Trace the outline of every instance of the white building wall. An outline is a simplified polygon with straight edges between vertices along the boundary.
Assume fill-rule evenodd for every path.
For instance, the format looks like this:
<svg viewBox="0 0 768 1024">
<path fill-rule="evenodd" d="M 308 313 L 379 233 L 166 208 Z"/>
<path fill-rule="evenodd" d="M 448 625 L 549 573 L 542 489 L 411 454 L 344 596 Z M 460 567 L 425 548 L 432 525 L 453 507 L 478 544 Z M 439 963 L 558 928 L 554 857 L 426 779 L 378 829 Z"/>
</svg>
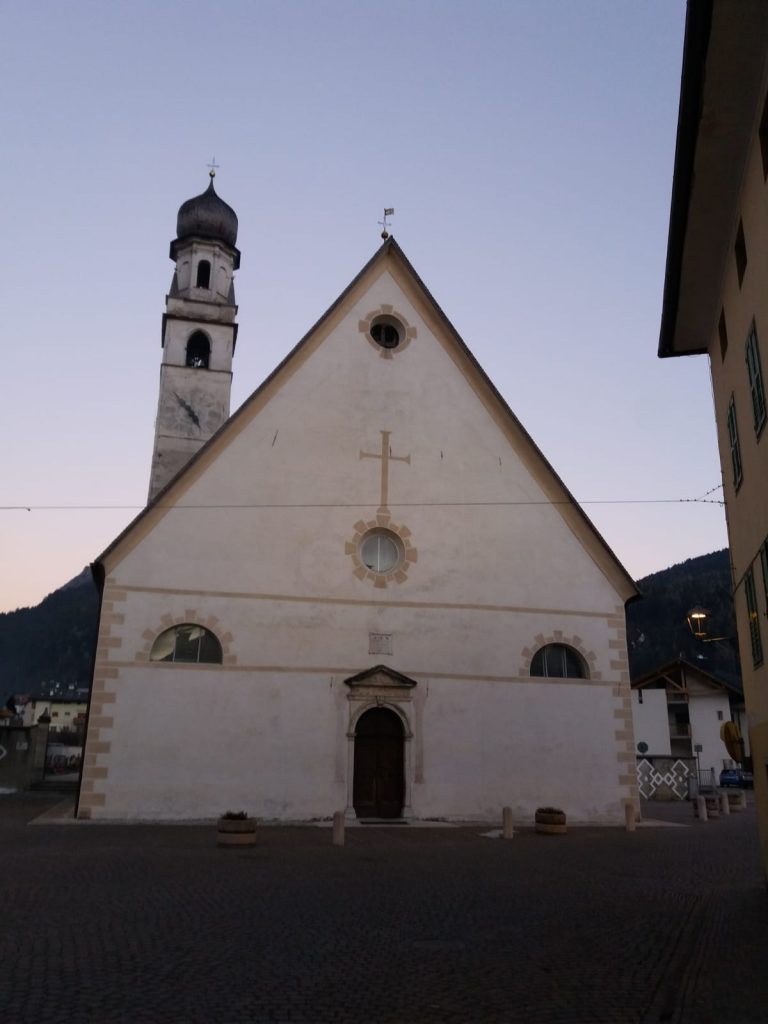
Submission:
<svg viewBox="0 0 768 1024">
<path fill-rule="evenodd" d="M 632 689 L 632 713 L 636 743 L 644 742 L 648 744 L 647 756 L 671 756 L 671 747 L 666 690 L 646 688 L 642 690 Z M 640 699 L 642 693 L 642 703 Z"/>
<path fill-rule="evenodd" d="M 234 673 L 212 686 L 212 670 L 163 665 L 150 677 L 126 672 L 110 756 L 108 817 L 169 820 L 213 818 L 227 810 L 245 810 L 263 819 L 304 820 L 327 817 L 348 806 L 351 789 L 347 757 L 350 710 L 347 687 L 340 678 L 294 673 Z M 412 807 L 415 818 L 497 821 L 504 805 L 511 805 L 518 821 L 531 821 L 537 805 L 561 805 L 576 822 L 619 822 L 622 814 L 615 749 L 595 743 L 595 729 L 613 732 L 615 703 L 610 687 L 585 685 L 577 681 L 500 683 L 420 678 L 412 701 L 399 703 L 413 733 L 410 758 Z"/>
<path fill-rule="evenodd" d="M 190 594 L 149 593 L 130 589 L 120 603 L 120 650 L 110 656 L 118 677 L 117 698 L 108 709 L 113 723 L 107 791 L 113 818 L 203 818 L 241 807 L 261 817 L 296 819 L 326 817 L 347 804 L 350 781 L 347 748 L 352 710 L 345 678 L 383 661 L 417 682 L 402 708 L 412 731 L 412 805 L 415 816 L 494 820 L 506 803 L 527 817 L 542 803 L 565 804 L 574 820 L 608 821 L 622 816 L 616 745 L 596 741 L 621 727 L 610 643 L 618 628 L 604 616 L 560 613 L 556 618 L 566 642 L 578 637 L 584 653 L 594 652 L 591 681 L 530 678 L 523 650 L 538 647 L 535 638 L 552 630 L 553 617 L 539 610 L 383 607 L 375 603 L 343 606 L 342 616 L 336 603 Z M 194 666 L 147 662 L 152 640 L 172 621 L 202 621 L 212 619 L 219 635 L 227 638 L 227 666 Z M 369 632 L 391 633 L 393 656 L 368 654 Z"/>
</svg>

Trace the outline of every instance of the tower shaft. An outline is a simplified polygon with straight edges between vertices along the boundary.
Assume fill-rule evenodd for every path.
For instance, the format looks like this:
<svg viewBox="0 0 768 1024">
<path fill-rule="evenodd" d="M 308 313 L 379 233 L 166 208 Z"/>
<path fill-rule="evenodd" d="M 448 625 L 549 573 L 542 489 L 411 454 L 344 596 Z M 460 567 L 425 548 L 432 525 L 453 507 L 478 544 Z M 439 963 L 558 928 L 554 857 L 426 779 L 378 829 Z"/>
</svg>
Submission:
<svg viewBox="0 0 768 1024">
<path fill-rule="evenodd" d="M 212 180 L 208 191 L 181 206 L 178 221 L 178 236 L 171 244 L 170 254 L 176 265 L 163 319 L 161 340 L 163 352 L 149 495 L 150 502 L 189 461 L 229 417 L 233 359 L 237 330 L 233 275 L 239 264 L 240 253 L 235 247 L 237 219 L 233 211 L 215 194 Z"/>
</svg>

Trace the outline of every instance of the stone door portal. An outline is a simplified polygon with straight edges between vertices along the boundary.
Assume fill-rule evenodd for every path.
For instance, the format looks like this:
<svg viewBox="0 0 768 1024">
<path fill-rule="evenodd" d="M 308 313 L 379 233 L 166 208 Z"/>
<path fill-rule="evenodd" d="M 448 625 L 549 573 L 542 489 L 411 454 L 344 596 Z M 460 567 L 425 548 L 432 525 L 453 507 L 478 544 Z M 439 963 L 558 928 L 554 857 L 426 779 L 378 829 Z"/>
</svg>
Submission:
<svg viewBox="0 0 768 1024">
<path fill-rule="evenodd" d="M 405 784 L 404 773 L 404 731 L 402 722 L 396 713 L 389 709 L 377 707 L 366 711 L 358 720 L 354 743 L 354 764 L 353 805 L 358 818 L 400 818 L 403 809 Z"/>
</svg>

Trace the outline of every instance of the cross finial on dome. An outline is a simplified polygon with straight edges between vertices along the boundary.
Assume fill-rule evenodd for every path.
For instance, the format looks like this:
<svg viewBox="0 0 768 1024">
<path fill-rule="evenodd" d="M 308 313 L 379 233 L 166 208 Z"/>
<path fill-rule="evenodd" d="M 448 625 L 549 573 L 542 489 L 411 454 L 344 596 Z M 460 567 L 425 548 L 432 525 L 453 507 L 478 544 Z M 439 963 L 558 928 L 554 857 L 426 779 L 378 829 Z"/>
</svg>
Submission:
<svg viewBox="0 0 768 1024">
<path fill-rule="evenodd" d="M 220 165 L 217 164 L 215 160 L 215 155 L 207 166 L 209 167 L 209 175 L 212 180 L 216 175 L 216 170 Z"/>
<path fill-rule="evenodd" d="M 177 238 L 173 244 L 187 239 L 198 238 L 220 241 L 233 248 L 236 244 L 238 225 L 237 217 L 233 209 L 218 196 L 214 188 L 214 181 L 211 177 L 207 188 L 199 195 L 184 202 L 179 209 L 177 217 Z M 210 170 L 215 171 L 215 165 Z"/>
</svg>

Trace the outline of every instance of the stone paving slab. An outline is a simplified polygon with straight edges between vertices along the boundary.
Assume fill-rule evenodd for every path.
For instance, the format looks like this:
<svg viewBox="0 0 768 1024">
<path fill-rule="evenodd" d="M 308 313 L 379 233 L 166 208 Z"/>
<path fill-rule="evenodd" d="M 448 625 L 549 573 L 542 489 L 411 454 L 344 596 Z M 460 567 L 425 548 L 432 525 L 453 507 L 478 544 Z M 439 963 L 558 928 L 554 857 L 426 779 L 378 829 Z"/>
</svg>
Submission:
<svg viewBox="0 0 768 1024">
<path fill-rule="evenodd" d="M 661 817 L 689 827 L 645 829 L 629 834 L 618 829 L 576 828 L 564 836 L 539 836 L 524 830 L 510 841 L 483 839 L 483 826 L 423 830 L 404 828 L 349 829 L 344 848 L 332 847 L 329 830 L 306 827 L 260 829 L 254 849 L 219 850 L 211 826 L 28 827 L 27 823 L 58 802 L 55 796 L 0 797 L 0 965 L 0 1021 L 12 1024 L 127 1024 L 279 1022 L 395 1024 L 516 1024 L 656 1024 L 768 1024 L 768 900 L 758 864 L 754 810 L 703 824 L 693 820 L 687 804 Z"/>
</svg>

